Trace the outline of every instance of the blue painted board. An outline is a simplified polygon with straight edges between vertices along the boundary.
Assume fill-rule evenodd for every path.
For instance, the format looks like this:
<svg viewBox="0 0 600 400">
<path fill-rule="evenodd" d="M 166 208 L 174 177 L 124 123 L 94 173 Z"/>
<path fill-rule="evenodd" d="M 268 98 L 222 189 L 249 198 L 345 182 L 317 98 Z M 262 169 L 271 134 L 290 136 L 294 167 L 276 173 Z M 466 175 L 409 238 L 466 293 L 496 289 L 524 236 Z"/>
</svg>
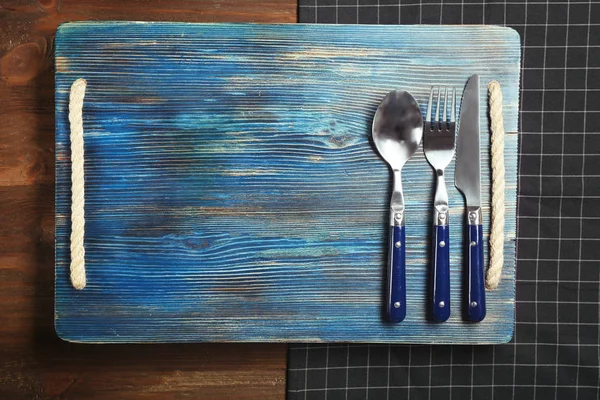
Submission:
<svg viewBox="0 0 600 400">
<path fill-rule="evenodd" d="M 380 100 L 392 89 L 408 89 L 424 109 L 431 85 L 450 85 L 462 89 L 470 75 L 480 73 L 482 84 L 496 78 L 503 87 L 506 132 L 517 132 L 520 38 L 512 29 L 488 26 L 381 26 L 209 24 L 111 22 L 81 22 L 61 25 L 56 36 L 56 331 L 65 340 L 85 342 L 295 341 L 421 343 L 500 343 L 511 339 L 514 320 L 517 134 L 506 135 L 506 231 L 505 264 L 499 289 L 487 292 L 487 318 L 479 324 L 466 323 L 461 313 L 463 283 L 464 201 L 453 183 L 454 162 L 447 169 L 451 212 L 450 265 L 452 315 L 446 323 L 433 323 L 427 315 L 434 176 L 420 149 L 405 167 L 407 316 L 403 323 L 385 323 L 385 289 L 391 173 L 370 142 L 370 124 Z M 70 85 L 79 77 L 88 82 L 83 111 L 85 150 L 87 288 L 78 292 L 69 282 L 70 182 L 68 99 Z M 482 152 L 484 238 L 489 230 L 489 153 Z M 482 112 L 482 144 L 489 145 L 486 112 Z M 486 105 L 486 86 L 481 87 L 481 102 Z"/>
</svg>

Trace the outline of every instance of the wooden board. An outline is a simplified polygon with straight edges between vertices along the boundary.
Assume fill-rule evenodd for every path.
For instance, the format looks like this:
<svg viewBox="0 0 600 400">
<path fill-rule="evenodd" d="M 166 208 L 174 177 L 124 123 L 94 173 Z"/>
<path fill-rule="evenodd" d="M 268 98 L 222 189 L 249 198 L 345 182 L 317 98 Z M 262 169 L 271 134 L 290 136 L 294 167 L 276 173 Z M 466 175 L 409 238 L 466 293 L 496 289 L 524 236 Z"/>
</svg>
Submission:
<svg viewBox="0 0 600 400">
<path fill-rule="evenodd" d="M 390 173 L 369 142 L 371 121 L 376 107 L 387 92 L 400 87 L 413 93 L 423 108 L 431 85 L 444 84 L 461 88 L 472 73 L 480 73 L 483 83 L 496 78 L 503 86 L 506 131 L 517 132 L 520 42 L 515 30 L 493 27 L 168 24 L 145 23 L 73 23 L 59 27 L 56 45 L 57 178 L 56 195 L 56 329 L 63 339 L 86 342 L 237 341 L 323 341 L 425 343 L 499 343 L 511 339 L 514 319 L 514 264 L 517 157 L 517 135 L 507 135 L 507 204 L 505 266 L 500 287 L 487 293 L 488 317 L 480 324 L 464 323 L 461 316 L 463 199 L 451 184 L 451 261 L 453 316 L 444 324 L 429 323 L 425 312 L 433 173 L 420 150 L 404 169 L 404 182 L 407 211 L 407 256 L 408 308 L 406 320 L 399 324 L 385 323 L 382 314 Z M 86 160 L 86 255 L 88 286 L 80 292 L 71 287 L 68 277 L 70 175 L 67 108 L 68 88 L 77 77 L 88 81 L 84 112 Z M 484 227 L 489 228 L 489 156 L 483 152 Z M 482 143 L 489 143 L 486 115 L 482 113 Z M 448 181 L 453 182 L 453 163 L 448 170 Z M 487 94 L 483 86 L 480 98 L 485 105 Z"/>
</svg>

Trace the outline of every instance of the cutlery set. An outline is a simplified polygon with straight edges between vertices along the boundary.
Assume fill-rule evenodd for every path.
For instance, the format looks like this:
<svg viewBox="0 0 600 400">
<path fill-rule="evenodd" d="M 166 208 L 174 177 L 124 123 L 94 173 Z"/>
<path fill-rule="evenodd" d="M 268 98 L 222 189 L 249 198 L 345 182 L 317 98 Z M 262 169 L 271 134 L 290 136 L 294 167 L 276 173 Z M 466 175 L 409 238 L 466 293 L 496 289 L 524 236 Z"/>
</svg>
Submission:
<svg viewBox="0 0 600 400">
<path fill-rule="evenodd" d="M 401 172 L 404 165 L 416 151 L 422 139 L 425 157 L 435 171 L 436 185 L 433 208 L 430 306 L 432 320 L 443 322 L 450 318 L 450 272 L 449 211 L 448 196 L 445 180 L 445 169 L 450 163 L 456 150 L 455 185 L 465 197 L 468 226 L 464 258 L 466 265 L 465 315 L 470 322 L 481 322 L 486 314 L 483 262 L 483 239 L 481 203 L 480 133 L 479 76 L 474 74 L 469 80 L 463 93 L 457 135 L 456 130 L 456 88 L 431 87 L 425 121 L 416 100 L 407 92 L 398 90 L 390 92 L 382 101 L 374 117 L 372 131 L 373 140 L 377 150 L 393 171 L 393 189 L 390 204 L 390 224 L 386 305 L 387 317 L 393 322 L 400 322 L 406 317 L 406 276 L 405 209 L 401 178 Z"/>
</svg>

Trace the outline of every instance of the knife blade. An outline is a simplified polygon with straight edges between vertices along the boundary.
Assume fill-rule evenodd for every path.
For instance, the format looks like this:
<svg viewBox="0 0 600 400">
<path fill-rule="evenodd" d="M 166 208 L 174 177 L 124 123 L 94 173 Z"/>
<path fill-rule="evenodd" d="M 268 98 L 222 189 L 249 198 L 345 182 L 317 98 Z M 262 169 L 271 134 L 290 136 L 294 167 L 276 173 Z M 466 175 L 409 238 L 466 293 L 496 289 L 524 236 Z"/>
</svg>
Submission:
<svg viewBox="0 0 600 400">
<path fill-rule="evenodd" d="M 461 106 L 458 137 L 457 142 L 455 176 L 455 186 L 463 193 L 466 202 L 468 231 L 465 258 L 467 262 L 466 277 L 467 288 L 465 299 L 465 304 L 467 319 L 474 322 L 478 322 L 484 319 L 486 312 L 483 261 L 483 240 L 481 198 L 480 128 L 480 110 L 479 75 L 473 75 L 468 81 L 464 92 Z"/>
<path fill-rule="evenodd" d="M 464 91 L 460 112 L 459 129 L 456 152 L 455 185 L 464 195 L 468 207 L 479 207 L 481 202 L 480 199 L 480 182 L 481 178 L 480 157 L 480 127 L 479 123 L 480 119 L 479 104 L 479 75 L 473 75 L 469 80 Z"/>
</svg>

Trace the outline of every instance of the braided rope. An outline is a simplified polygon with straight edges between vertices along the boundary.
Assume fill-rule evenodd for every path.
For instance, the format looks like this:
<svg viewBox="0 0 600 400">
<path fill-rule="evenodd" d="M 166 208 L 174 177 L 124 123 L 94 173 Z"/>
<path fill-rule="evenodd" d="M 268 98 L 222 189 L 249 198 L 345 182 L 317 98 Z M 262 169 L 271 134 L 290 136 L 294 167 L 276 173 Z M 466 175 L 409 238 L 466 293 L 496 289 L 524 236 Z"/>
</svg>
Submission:
<svg viewBox="0 0 600 400">
<path fill-rule="evenodd" d="M 488 87 L 489 93 L 489 105 L 491 125 L 491 147 L 492 181 L 491 220 L 490 245 L 490 262 L 486 277 L 486 287 L 489 289 L 494 289 L 498 286 L 501 276 L 504 259 L 504 235 L 505 213 L 505 177 L 504 154 L 504 137 L 505 133 L 504 128 L 502 103 L 503 99 L 500 84 L 496 81 L 491 81 Z"/>
<path fill-rule="evenodd" d="M 84 206 L 85 202 L 84 181 L 84 148 L 82 110 L 86 87 L 86 81 L 83 79 L 77 79 L 71 86 L 69 106 L 70 135 L 71 147 L 71 158 L 72 170 L 71 174 L 72 186 L 71 225 L 71 243 L 70 247 L 71 255 L 70 276 L 73 287 L 80 290 L 86 287 L 85 254 L 84 242 L 85 222 Z"/>
</svg>

